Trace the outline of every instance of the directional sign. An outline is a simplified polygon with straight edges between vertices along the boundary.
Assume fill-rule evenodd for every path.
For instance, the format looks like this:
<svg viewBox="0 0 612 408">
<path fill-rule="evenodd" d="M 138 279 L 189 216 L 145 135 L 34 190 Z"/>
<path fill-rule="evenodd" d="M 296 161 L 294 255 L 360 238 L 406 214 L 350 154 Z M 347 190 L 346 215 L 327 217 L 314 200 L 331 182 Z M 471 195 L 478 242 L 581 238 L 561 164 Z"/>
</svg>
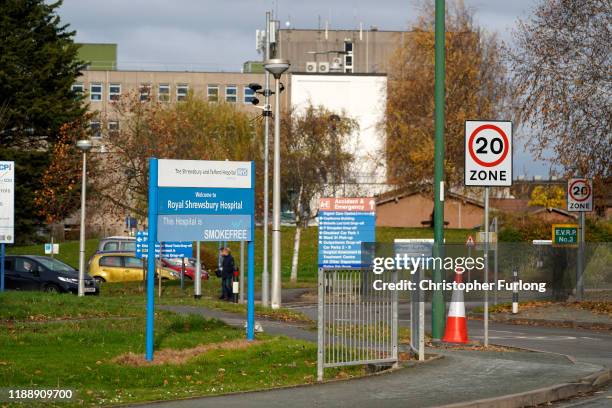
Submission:
<svg viewBox="0 0 612 408">
<path fill-rule="evenodd" d="M 578 225 L 574 224 L 552 224 L 552 246 L 578 246 Z"/>
<path fill-rule="evenodd" d="M 44 246 L 44 251 L 46 255 L 59 254 L 59 244 L 51 243 L 45 243 Z"/>
<path fill-rule="evenodd" d="M 568 179 L 567 192 L 567 209 L 571 212 L 588 212 L 593 210 L 593 195 L 592 184 L 589 179 L 581 178 Z"/>
<path fill-rule="evenodd" d="M 14 243 L 14 188 L 15 166 L 13 161 L 0 161 L 0 244 L 5 243 Z"/>
<path fill-rule="evenodd" d="M 163 258 L 190 258 L 193 254 L 193 247 L 192 242 L 164 242 L 161 244 L 156 242 L 155 249 L 155 256 Z M 148 233 L 145 231 L 137 231 L 136 236 L 136 246 L 135 255 L 139 258 L 147 257 L 148 243 Z"/>
<path fill-rule="evenodd" d="M 362 197 L 364 198 L 321 198 L 319 205 L 319 224 L 318 257 L 319 268 L 358 268 L 363 267 L 362 254 L 362 242 L 375 242 L 375 199 Z"/>
<path fill-rule="evenodd" d="M 508 121 L 465 121 L 465 177 L 464 182 L 466 186 L 511 186 L 512 182 L 512 122 Z"/>
</svg>

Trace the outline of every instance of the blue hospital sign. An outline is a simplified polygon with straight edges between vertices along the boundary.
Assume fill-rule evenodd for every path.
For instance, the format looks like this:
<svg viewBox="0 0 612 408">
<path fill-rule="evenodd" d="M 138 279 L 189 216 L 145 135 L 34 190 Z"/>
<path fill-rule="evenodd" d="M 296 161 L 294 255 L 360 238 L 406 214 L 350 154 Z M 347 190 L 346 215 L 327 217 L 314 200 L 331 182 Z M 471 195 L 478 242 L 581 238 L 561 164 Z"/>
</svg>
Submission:
<svg viewBox="0 0 612 408">
<path fill-rule="evenodd" d="M 251 241 L 253 233 L 254 193 L 254 183 L 253 178 L 254 166 L 252 162 L 169 160 L 158 160 L 158 199 L 157 203 L 158 241 Z"/>
</svg>

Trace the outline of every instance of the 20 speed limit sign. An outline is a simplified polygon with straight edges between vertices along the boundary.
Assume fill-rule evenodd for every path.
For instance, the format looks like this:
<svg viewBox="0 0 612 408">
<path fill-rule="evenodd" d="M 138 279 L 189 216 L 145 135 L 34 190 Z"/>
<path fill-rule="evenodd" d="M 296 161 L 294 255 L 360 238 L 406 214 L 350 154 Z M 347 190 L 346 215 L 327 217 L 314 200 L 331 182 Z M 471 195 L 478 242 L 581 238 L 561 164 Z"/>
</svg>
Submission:
<svg viewBox="0 0 612 408">
<path fill-rule="evenodd" d="M 568 179 L 567 194 L 567 206 L 568 211 L 577 212 L 585 212 L 592 211 L 593 203 L 593 196 L 592 185 L 589 179 L 579 178 Z"/>
<path fill-rule="evenodd" d="M 465 121 L 465 186 L 510 186 L 512 182 L 512 122 L 508 121 Z"/>
</svg>

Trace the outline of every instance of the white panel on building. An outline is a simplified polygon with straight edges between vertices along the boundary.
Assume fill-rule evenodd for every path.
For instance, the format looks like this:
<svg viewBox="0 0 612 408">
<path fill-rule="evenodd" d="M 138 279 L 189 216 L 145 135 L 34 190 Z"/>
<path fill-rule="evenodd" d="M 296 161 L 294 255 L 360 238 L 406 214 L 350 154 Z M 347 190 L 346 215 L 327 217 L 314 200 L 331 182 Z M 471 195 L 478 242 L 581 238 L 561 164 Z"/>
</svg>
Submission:
<svg viewBox="0 0 612 408">
<path fill-rule="evenodd" d="M 386 101 L 387 77 L 383 75 L 340 75 L 336 74 L 318 75 L 299 74 L 293 73 L 291 77 L 291 104 L 298 112 L 304 109 L 310 103 L 315 106 L 323 106 L 338 113 L 343 112 L 357 121 L 359 128 L 352 136 L 350 148 L 354 151 L 358 159 L 354 170 L 358 183 L 359 193 L 369 195 L 379 193 L 386 189 L 384 184 L 386 180 L 384 163 L 380 158 L 384 144 L 384 135 L 379 126 L 383 119 Z"/>
</svg>

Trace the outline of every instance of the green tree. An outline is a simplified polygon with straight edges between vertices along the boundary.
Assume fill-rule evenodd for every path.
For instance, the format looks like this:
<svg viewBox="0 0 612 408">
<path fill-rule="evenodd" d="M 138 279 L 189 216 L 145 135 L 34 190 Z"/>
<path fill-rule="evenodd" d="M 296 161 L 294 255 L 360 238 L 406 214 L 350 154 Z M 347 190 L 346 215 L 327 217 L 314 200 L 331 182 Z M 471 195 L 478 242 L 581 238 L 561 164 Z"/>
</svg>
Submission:
<svg viewBox="0 0 612 408">
<path fill-rule="evenodd" d="M 86 110 L 77 96 L 72 92 L 71 86 L 80 72 L 81 65 L 76 59 L 77 47 L 73 42 L 74 32 L 67 29 L 67 25 L 62 24 L 56 12 L 62 1 L 47 3 L 42 0 L 3 0 L 0 6 L 0 159 L 16 161 L 15 229 L 17 242 L 33 241 L 44 218 L 34 205 L 34 192 L 42 187 L 41 180 L 42 174 L 49 162 L 49 147 L 58 139 L 61 126 L 82 116 Z"/>
<path fill-rule="evenodd" d="M 61 1 L 48 4 L 41 0 L 5 0 L 0 3 L 0 95 L 0 104 L 7 107 L 1 131 L 0 146 L 30 146 L 34 143 L 56 140 L 61 126 L 78 118 L 84 113 L 85 108 L 71 88 L 83 65 L 76 59 L 78 46 L 73 43 L 74 31 L 68 31 L 68 26 L 62 24 L 56 10 L 61 5 Z"/>
</svg>

